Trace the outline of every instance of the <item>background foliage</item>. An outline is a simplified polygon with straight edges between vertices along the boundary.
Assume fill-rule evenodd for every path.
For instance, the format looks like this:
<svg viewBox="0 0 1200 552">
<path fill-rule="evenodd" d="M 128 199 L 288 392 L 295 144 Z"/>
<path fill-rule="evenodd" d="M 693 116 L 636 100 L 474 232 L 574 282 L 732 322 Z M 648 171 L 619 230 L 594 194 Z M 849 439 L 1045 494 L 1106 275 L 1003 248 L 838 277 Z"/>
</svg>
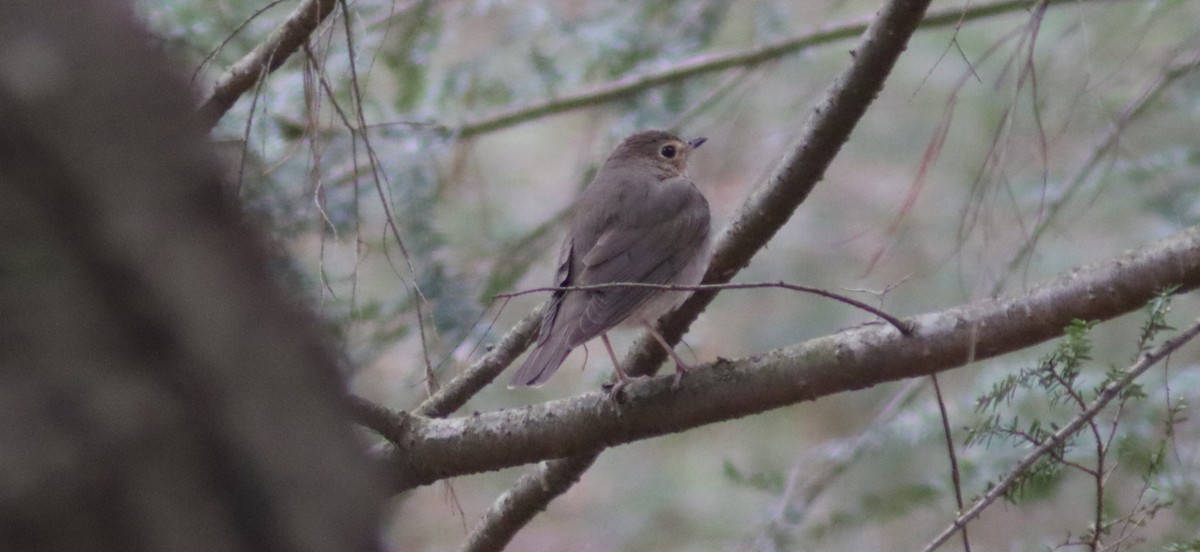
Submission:
<svg viewBox="0 0 1200 552">
<path fill-rule="evenodd" d="M 693 159 L 692 175 L 711 200 L 717 225 L 770 170 L 800 133 L 798 122 L 847 61 L 848 42 L 836 41 L 751 66 L 700 74 L 609 101 L 495 130 L 474 132 L 472 124 L 494 113 L 719 52 L 743 50 L 873 12 L 874 2 L 797 3 L 777 1 L 623 2 L 409 1 L 360 0 L 319 28 L 306 47 L 224 117 L 213 136 L 226 144 L 240 198 L 279 245 L 281 276 L 329 322 L 357 393 L 408 410 L 425 396 L 426 368 L 443 381 L 542 299 L 530 296 L 494 303 L 492 294 L 548 284 L 567 207 L 614 143 L 633 131 L 656 126 L 710 139 Z M 1200 220 L 1200 151 L 1195 137 L 1200 81 L 1191 69 L 1200 54 L 1200 6 L 1182 1 L 1088 2 L 1010 10 L 975 22 L 920 30 L 879 98 L 807 203 L 738 280 L 793 282 L 841 290 L 902 316 L 1009 291 L 1173 233 Z M 903 382 L 612 450 L 513 543 L 521 550 L 887 550 L 919 548 L 944 526 L 956 510 L 938 410 L 927 382 Z M 1111 369 L 1127 366 L 1152 333 L 1195 316 L 1196 299 L 1183 296 L 1170 312 L 1144 313 L 1071 333 L 1065 340 L 942 376 L 966 498 L 980 494 L 1024 452 L 1022 437 L 1050 429 L 1080 409 L 1038 373 L 1069 365 L 1068 387 L 1089 395 Z M 1102 511 L 1112 530 L 1104 543 L 1129 549 L 1199 549 L 1198 428 L 1186 409 L 1199 391 L 1194 347 L 1142 380 L 1141 392 L 1098 422 L 1110 439 Z M 1096 510 L 1094 484 L 1077 465 L 1096 465 L 1089 433 L 1026 481 L 1009 504 L 994 505 L 970 530 L 978 549 L 1054 547 L 1083 540 Z M 867 315 L 826 300 L 778 290 L 725 292 L 692 329 L 684 351 L 701 361 L 740 357 L 868 321 Z M 293 4 L 221 0 L 142 1 L 141 13 L 185 67 L 195 67 L 199 93 L 283 19 Z M 516 474 L 503 472 L 468 477 L 397 498 L 393 525 L 398 550 L 441 550 L 451 547 Z M 526 404 L 595 388 L 610 372 L 593 347 L 586 371 L 568 370 L 538 391 L 510 391 L 495 384 L 467 405 L 474 411 Z M 934 9 L 959 9 L 972 4 L 935 3 Z"/>
</svg>

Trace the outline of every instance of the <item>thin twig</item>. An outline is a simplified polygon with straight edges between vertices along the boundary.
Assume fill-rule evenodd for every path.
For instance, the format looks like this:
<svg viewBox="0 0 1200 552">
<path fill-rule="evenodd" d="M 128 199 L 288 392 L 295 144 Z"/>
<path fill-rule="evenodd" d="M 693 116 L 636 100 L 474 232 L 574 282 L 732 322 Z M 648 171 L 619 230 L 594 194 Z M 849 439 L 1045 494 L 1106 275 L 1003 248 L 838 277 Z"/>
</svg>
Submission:
<svg viewBox="0 0 1200 552">
<path fill-rule="evenodd" d="M 865 31 L 872 18 L 857 18 L 825 26 L 822 30 L 778 40 L 755 48 L 717 54 L 704 54 L 654 71 L 626 76 L 617 80 L 560 95 L 554 98 L 506 109 L 468 121 L 458 126 L 454 133 L 463 138 L 514 126 L 531 120 L 619 99 L 653 88 L 674 83 L 698 76 L 737 67 L 749 67 L 797 53 L 812 47 L 859 36 Z M 1033 3 L 1028 0 L 1003 0 L 965 8 L 953 7 L 929 13 L 919 25 L 925 28 L 959 25 L 963 23 L 1004 13 L 1026 9 Z M 1052 0 L 1050 4 L 1065 4 L 1068 0 Z M 1074 0 L 1073 4 L 1092 0 Z"/>
<path fill-rule="evenodd" d="M 367 127 L 363 108 L 363 100 L 356 60 L 357 54 L 355 48 L 348 7 L 346 0 L 338 0 L 346 14 L 343 20 L 347 46 L 347 58 L 349 65 L 354 103 L 354 112 L 357 128 L 352 131 L 352 157 L 355 163 L 355 173 L 357 174 L 357 154 L 353 147 L 353 136 L 360 136 L 368 157 L 372 178 L 385 218 L 385 226 L 389 230 L 399 249 L 411 276 L 411 282 L 404 282 L 405 288 L 409 291 L 417 318 L 418 333 L 421 347 L 426 386 L 430 394 L 435 392 L 437 386 L 429 356 L 429 348 L 425 317 L 422 304 L 428 302 L 418 282 L 418 272 L 402 237 L 390 202 L 385 191 L 386 178 L 381 171 L 379 159 L 370 139 L 370 134 L 360 129 Z M 387 257 L 386 247 L 384 252 Z"/>
<path fill-rule="evenodd" d="M 1102 139 L 1095 144 L 1088 158 L 1072 176 L 1066 180 L 1051 203 L 1044 209 L 1043 213 L 1029 237 L 1008 264 L 1007 274 L 1011 274 L 1032 255 L 1041 237 L 1063 209 L 1083 186 L 1100 163 L 1116 146 L 1124 132 L 1161 94 L 1164 90 L 1177 80 L 1200 66 L 1200 52 L 1191 52 L 1188 61 L 1168 69 L 1138 97 L 1127 103 Z M 1002 291 L 1006 283 L 1006 278 L 999 278 L 990 293 L 996 294 Z"/>
<path fill-rule="evenodd" d="M 931 374 L 930 378 L 935 392 L 935 396 L 942 424 L 947 452 L 949 458 L 953 485 L 957 507 L 957 511 L 962 512 L 964 505 L 961 482 L 961 477 L 956 454 L 948 415 L 940 385 L 936 374 Z M 970 552 L 970 542 L 966 525 L 961 528 L 964 552 Z"/>
<path fill-rule="evenodd" d="M 307 39 L 310 34 L 333 12 L 338 0 L 305 0 L 261 43 L 222 74 L 199 110 L 201 119 L 206 128 L 211 129 L 242 95 L 253 86 L 257 79 L 278 69 Z"/>
<path fill-rule="evenodd" d="M 627 282 L 578 286 L 550 287 L 534 288 L 511 293 L 497 294 L 495 298 L 510 298 L 533 293 L 565 291 L 585 291 L 621 288 L 648 288 L 672 291 L 715 291 L 720 290 L 777 288 L 814 294 L 841 302 L 871 313 L 881 318 L 896 328 L 904 335 L 911 335 L 911 324 L 906 323 L 876 308 L 856 300 L 822 289 L 781 282 L 774 282 L 731 284 L 708 284 L 691 286 Z"/>
<path fill-rule="evenodd" d="M 1010 489 L 1022 476 L 1031 467 L 1041 458 L 1063 444 L 1071 436 L 1092 421 L 1094 417 L 1112 401 L 1117 398 L 1143 373 L 1200 334 L 1200 320 L 1197 320 L 1191 327 L 1146 353 L 1136 362 L 1126 370 L 1124 376 L 1119 380 L 1108 383 L 1090 406 L 1053 434 L 1020 461 L 1013 470 L 968 509 L 960 515 L 940 534 L 924 548 L 924 552 L 931 552 L 944 543 L 969 521 L 975 518 L 985 509 Z"/>
</svg>

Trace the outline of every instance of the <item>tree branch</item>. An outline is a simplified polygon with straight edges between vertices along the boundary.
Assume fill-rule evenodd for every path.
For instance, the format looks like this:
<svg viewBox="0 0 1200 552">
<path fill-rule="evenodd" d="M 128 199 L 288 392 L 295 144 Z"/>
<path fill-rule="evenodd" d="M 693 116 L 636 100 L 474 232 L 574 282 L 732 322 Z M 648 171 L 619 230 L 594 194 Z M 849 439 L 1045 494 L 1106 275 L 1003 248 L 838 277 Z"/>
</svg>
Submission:
<svg viewBox="0 0 1200 552">
<path fill-rule="evenodd" d="M 214 87 L 200 108 L 200 118 L 206 129 L 211 130 L 243 93 L 248 91 L 263 74 L 275 71 L 306 41 L 309 36 L 334 10 L 338 0 L 305 0 L 262 42 L 219 77 Z"/>
<path fill-rule="evenodd" d="M 892 0 L 881 10 L 860 39 L 854 61 L 833 85 L 804 127 L 801 141 L 768 180 L 747 199 L 718 240 L 703 284 L 726 284 L 775 233 L 783 225 L 820 179 L 862 115 L 881 89 L 893 66 L 920 22 L 930 0 Z M 539 497 L 547 502 L 536 504 L 531 500 L 522 504 L 524 511 L 500 502 L 493 505 L 472 533 L 491 532 L 494 536 L 491 541 L 504 545 L 522 524 L 505 522 L 506 518 L 522 518 L 544 508 L 548 501 L 566 490 L 566 486 L 554 493 L 536 493 L 530 486 L 548 486 L 550 482 L 575 480 L 591 464 L 580 459 L 556 463 L 534 476 L 522 478 L 509 494 Z M 677 343 L 690 324 L 716 295 L 716 291 L 694 293 L 684 304 L 658 321 L 659 333 L 671 343 Z M 625 358 L 625 371 L 635 375 L 652 374 L 663 361 L 666 354 L 645 331 Z M 411 472 L 400 469 L 401 479 Z"/>
<path fill-rule="evenodd" d="M 553 499 L 565 492 L 579 480 L 581 474 L 588 469 L 602 451 L 595 451 L 543 463 L 531 473 L 522 476 L 514 487 L 500 496 L 493 507 L 485 513 L 478 528 L 472 532 L 460 550 L 464 552 L 478 552 L 502 550 L 514 534 L 523 527 Z"/>
<path fill-rule="evenodd" d="M 420 405 L 414 412 L 419 415 L 437 418 L 447 416 L 459 408 L 476 393 L 493 380 L 525 350 L 536 336 L 546 303 L 521 319 L 489 352 L 466 371 L 453 379 Z"/>
<path fill-rule="evenodd" d="M 613 446 L 753 414 L 804 401 L 893 381 L 936 373 L 1023 348 L 1057 337 L 1073 319 L 1106 320 L 1137 309 L 1164 289 L 1178 285 L 1180 293 L 1200 286 L 1200 225 L 1167 239 L 1097 265 L 1077 269 L 1018 296 L 985 300 L 911 318 L 915 335 L 905 338 L 895 328 L 881 324 L 864 326 L 735 361 L 720 359 L 693 369 L 674 392 L 670 376 L 632 382 L 626 389 L 627 402 L 617 406 L 600 391 L 537 405 L 444 420 L 405 416 L 394 464 L 404 489 L 451 477 L 595 451 L 596 445 Z"/>
<path fill-rule="evenodd" d="M 710 73 L 738 67 L 751 67 L 803 51 L 812 47 L 858 36 L 866 30 L 872 18 L 859 18 L 826 26 L 823 30 L 786 38 L 754 48 L 717 54 L 704 54 L 655 71 L 632 75 L 545 100 L 509 108 L 462 123 L 453 131 L 460 139 L 510 127 L 536 119 L 623 98 L 654 88 Z M 967 8 L 955 7 L 932 12 L 919 23 L 921 27 L 936 27 L 949 26 L 1027 8 L 1037 3 L 1029 0 L 1003 0 L 971 6 Z M 1065 4 L 1067 0 L 1050 0 L 1049 5 Z"/>
</svg>

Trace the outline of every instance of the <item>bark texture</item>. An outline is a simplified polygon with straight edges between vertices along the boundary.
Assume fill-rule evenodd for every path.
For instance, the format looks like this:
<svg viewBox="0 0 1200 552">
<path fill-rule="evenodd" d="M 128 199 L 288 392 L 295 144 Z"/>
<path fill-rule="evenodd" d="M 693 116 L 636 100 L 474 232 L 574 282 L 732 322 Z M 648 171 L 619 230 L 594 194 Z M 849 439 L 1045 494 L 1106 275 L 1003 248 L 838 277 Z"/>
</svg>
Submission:
<svg viewBox="0 0 1200 552">
<path fill-rule="evenodd" d="M 334 364 L 307 316 L 288 305 L 267 271 L 265 251 L 223 189 L 222 172 L 208 146 L 191 95 L 135 22 L 131 7 L 121 1 L 8 1 L 0 25 L 0 448 L 0 550 L 312 550 L 376 550 L 381 488 L 347 419 Z"/>
</svg>

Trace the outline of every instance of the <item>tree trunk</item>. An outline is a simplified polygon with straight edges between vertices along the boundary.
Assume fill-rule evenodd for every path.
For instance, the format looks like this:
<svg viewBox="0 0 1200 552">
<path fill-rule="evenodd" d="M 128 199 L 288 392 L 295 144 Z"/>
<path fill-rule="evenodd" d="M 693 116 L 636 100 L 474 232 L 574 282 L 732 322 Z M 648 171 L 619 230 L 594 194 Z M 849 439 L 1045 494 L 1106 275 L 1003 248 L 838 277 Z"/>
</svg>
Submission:
<svg viewBox="0 0 1200 552">
<path fill-rule="evenodd" d="M 381 487 L 347 419 L 334 364 L 309 318 L 288 305 L 267 271 L 265 251 L 224 191 L 221 171 L 195 118 L 191 93 L 135 22 L 131 8 L 121 1 L 8 1 L 0 21 L 0 414 L 0 548 L 7 550 L 377 550 Z"/>
</svg>

